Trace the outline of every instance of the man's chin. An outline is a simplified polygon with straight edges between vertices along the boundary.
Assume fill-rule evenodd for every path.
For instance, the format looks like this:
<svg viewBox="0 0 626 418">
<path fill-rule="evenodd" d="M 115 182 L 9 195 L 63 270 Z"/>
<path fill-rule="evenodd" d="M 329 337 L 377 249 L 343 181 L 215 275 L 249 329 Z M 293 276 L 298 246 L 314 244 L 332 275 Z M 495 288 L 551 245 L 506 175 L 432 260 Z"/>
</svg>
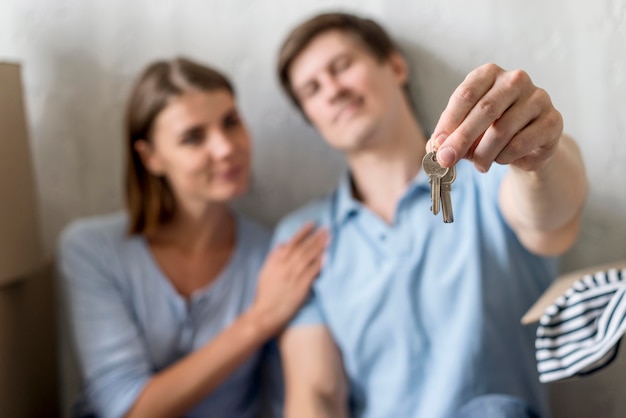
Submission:
<svg viewBox="0 0 626 418">
<path fill-rule="evenodd" d="M 338 140 L 334 141 L 329 144 L 334 148 L 345 153 L 352 153 L 369 148 L 372 144 L 373 136 L 367 126 L 355 126 L 347 132 L 340 136 Z"/>
</svg>

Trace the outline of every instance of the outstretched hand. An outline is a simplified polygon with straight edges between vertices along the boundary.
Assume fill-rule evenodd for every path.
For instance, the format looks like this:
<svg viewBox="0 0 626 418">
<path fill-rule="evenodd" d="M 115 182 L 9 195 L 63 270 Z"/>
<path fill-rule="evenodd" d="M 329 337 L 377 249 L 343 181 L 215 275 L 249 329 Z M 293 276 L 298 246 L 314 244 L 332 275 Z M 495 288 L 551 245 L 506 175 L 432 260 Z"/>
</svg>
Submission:
<svg viewBox="0 0 626 418">
<path fill-rule="evenodd" d="M 527 171 L 533 171 L 542 167 L 554 153 L 562 133 L 563 125 L 561 114 L 555 109 L 547 92 L 535 86 L 527 73 L 521 70 L 506 71 L 494 64 L 486 64 L 469 73 L 452 95 L 436 126 L 426 149 L 437 149 L 437 160 L 442 166 L 451 167 L 463 158 L 471 160 L 480 172 L 488 171 L 493 162 L 512 165 Z"/>
</svg>

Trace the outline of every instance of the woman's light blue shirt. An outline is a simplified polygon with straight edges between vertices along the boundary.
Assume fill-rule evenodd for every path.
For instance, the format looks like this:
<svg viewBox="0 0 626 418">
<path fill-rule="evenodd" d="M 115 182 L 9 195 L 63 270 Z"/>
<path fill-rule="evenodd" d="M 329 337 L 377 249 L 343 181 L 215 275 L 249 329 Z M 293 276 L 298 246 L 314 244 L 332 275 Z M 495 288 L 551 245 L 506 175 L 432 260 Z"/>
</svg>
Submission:
<svg viewBox="0 0 626 418">
<path fill-rule="evenodd" d="M 251 305 L 255 292 L 257 277 L 268 250 L 270 235 L 265 229 L 241 216 L 237 216 L 237 246 L 230 260 L 214 283 L 196 292 L 187 300 L 178 293 L 156 263 L 143 236 L 126 234 L 127 218 L 122 212 L 111 215 L 75 221 L 65 229 L 60 240 L 59 262 L 72 333 L 84 379 L 84 394 L 89 404 L 100 417 L 121 417 L 129 410 L 152 375 L 166 368 L 208 342 L 228 326 Z M 186 416 L 193 417 L 212 417 L 255 418 L 260 415 L 262 399 L 261 380 L 266 358 L 273 369 L 268 372 L 275 378 L 281 377 L 274 343 L 252 356 L 216 390 L 208 396 Z"/>
</svg>

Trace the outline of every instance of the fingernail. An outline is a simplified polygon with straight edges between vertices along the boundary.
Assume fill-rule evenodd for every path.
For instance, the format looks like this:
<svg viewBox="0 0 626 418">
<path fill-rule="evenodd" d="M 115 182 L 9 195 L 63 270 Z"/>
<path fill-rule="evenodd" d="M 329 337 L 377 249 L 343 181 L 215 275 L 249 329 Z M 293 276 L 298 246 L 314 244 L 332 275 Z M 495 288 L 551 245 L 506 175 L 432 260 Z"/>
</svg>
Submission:
<svg viewBox="0 0 626 418">
<path fill-rule="evenodd" d="M 442 144 L 447 138 L 447 135 L 443 134 L 441 134 L 437 136 L 436 141 L 435 141 L 438 146 Z"/>
<path fill-rule="evenodd" d="M 450 147 L 446 147 L 441 149 L 437 152 L 437 161 L 438 161 L 444 165 L 448 166 L 452 165 L 455 159 L 455 154 L 454 150 Z"/>
</svg>

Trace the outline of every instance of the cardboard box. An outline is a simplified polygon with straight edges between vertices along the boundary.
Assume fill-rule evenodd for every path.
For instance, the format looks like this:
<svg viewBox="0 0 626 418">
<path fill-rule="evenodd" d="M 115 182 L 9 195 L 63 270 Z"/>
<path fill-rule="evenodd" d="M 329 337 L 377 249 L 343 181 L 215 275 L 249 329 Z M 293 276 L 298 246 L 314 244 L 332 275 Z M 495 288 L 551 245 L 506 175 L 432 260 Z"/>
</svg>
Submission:
<svg viewBox="0 0 626 418">
<path fill-rule="evenodd" d="M 43 260 L 35 188 L 34 176 L 27 129 L 22 86 L 19 64 L 0 62 L 0 287 L 18 280 L 40 268 Z"/>
<path fill-rule="evenodd" d="M 593 274 L 600 271 L 606 271 L 612 269 L 626 269 L 626 260 L 622 260 L 609 263 L 598 265 L 564 274 L 557 278 L 553 283 L 527 312 L 520 321 L 525 325 L 538 322 L 548 306 L 554 303 L 557 298 L 565 294 L 566 290 L 572 286 L 574 282 L 588 274 Z"/>
<path fill-rule="evenodd" d="M 60 417 L 59 394 L 59 386 L 57 322 L 57 310 L 53 263 L 46 263 L 38 270 L 9 285 L 0 287 L 0 416 L 8 418 L 34 418 L 38 417 L 55 418 Z"/>
</svg>

